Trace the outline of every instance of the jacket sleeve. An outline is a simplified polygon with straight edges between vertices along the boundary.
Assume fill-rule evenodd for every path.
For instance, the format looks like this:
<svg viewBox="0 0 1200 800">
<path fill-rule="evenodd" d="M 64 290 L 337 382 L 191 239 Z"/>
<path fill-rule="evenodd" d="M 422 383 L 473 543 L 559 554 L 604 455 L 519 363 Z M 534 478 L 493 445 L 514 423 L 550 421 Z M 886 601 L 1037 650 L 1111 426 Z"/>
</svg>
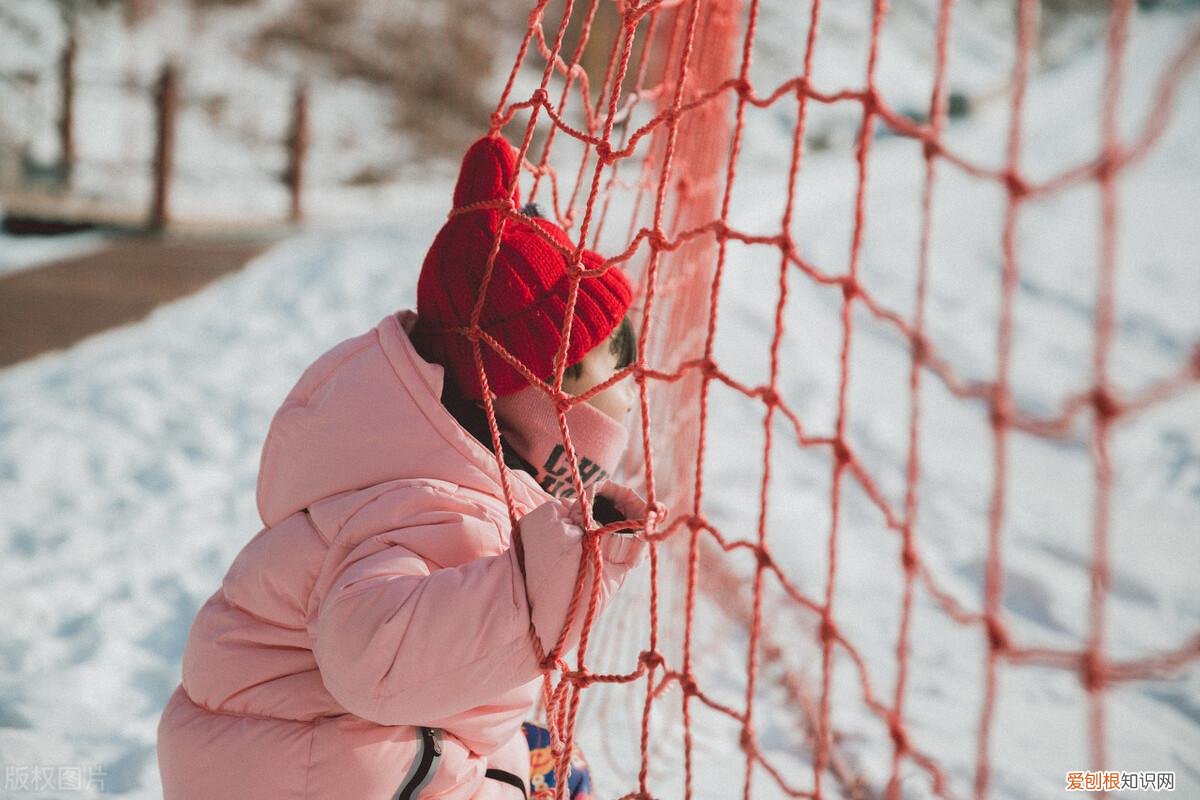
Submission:
<svg viewBox="0 0 1200 800">
<path fill-rule="evenodd" d="M 583 536 L 582 521 L 577 508 L 560 501 L 551 501 L 540 506 L 519 521 L 524 558 L 526 597 L 533 626 L 545 652 L 549 653 L 567 622 L 567 614 L 581 564 Z M 611 596 L 621 586 L 628 571 L 639 563 L 647 546 L 643 539 L 621 534 L 605 534 L 600 543 L 602 573 L 599 609 L 603 610 Z M 570 621 L 570 628 L 564 651 L 573 649 L 579 641 L 593 582 L 592 559 L 583 557 L 584 584 L 575 615 Z"/>
<path fill-rule="evenodd" d="M 496 536 L 495 522 L 468 513 L 445 511 L 418 516 L 411 525 L 374 536 L 355 547 L 338 564 L 332 586 L 318 604 L 313 651 L 325 685 L 336 700 L 355 715 L 383 724 L 432 724 L 484 704 L 540 675 L 530 621 L 548 653 L 562 628 L 580 560 L 583 534 L 561 502 L 553 499 L 518 521 L 523 537 L 524 575 L 514 548 L 456 566 L 431 570 L 427 559 L 415 551 L 432 537 Z M 607 535 L 601 544 L 602 560 L 601 603 L 605 603 L 622 582 L 640 542 L 622 535 Z M 579 623 L 575 624 L 568 648 L 577 644 Z M 584 591 L 590 591 L 592 576 L 586 569 Z"/>
</svg>

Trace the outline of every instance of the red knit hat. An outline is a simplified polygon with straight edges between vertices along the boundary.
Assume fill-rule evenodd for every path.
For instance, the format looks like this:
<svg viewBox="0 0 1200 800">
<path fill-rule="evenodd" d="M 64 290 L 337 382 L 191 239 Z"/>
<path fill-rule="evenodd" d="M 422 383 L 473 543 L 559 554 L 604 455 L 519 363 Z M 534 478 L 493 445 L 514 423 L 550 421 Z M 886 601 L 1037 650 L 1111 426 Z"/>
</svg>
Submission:
<svg viewBox="0 0 1200 800">
<path fill-rule="evenodd" d="M 468 336 L 459 329 L 468 327 L 503 212 L 496 207 L 459 211 L 466 206 L 504 199 L 511 184 L 512 210 L 521 204 L 515 176 L 518 167 L 515 151 L 501 135 L 481 137 L 466 153 L 454 193 L 455 211 L 439 232 L 425 258 L 416 289 L 418 318 L 409 336 L 424 358 L 442 364 L 464 394 L 479 401 L 483 397 Z M 565 318 L 569 288 L 568 263 L 575 246 L 566 232 L 549 220 L 538 217 L 510 217 L 505 224 L 478 324 L 539 378 L 550 377 Z M 632 287 L 623 272 L 614 265 L 597 277 L 584 277 L 579 284 L 565 365 L 576 363 L 608 337 L 624 317 L 632 301 Z M 490 390 L 500 397 L 529 385 L 525 377 L 481 339 L 481 350 Z M 588 270 L 601 267 L 606 259 L 596 253 L 583 249 L 581 266 Z"/>
</svg>

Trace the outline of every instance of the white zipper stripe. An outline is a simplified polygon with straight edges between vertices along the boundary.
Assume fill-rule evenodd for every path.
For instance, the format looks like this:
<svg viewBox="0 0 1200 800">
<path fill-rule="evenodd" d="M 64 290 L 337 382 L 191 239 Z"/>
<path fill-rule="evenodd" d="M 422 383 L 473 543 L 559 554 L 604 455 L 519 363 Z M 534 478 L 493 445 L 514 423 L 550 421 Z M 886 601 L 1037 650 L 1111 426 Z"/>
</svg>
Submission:
<svg viewBox="0 0 1200 800">
<path fill-rule="evenodd" d="M 421 749 L 391 800 L 418 800 L 420 793 L 432 780 L 441 756 L 441 744 L 442 730 L 435 728 L 420 727 L 422 748 Z M 427 751 L 430 755 L 430 761 L 424 767 Z"/>
</svg>

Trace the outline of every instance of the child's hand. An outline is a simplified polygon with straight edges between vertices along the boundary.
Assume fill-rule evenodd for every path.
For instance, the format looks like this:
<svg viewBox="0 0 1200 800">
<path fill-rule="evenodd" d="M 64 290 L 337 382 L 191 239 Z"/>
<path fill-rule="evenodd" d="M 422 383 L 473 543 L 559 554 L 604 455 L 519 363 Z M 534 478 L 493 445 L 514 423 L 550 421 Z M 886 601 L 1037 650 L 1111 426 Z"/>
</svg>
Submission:
<svg viewBox="0 0 1200 800">
<path fill-rule="evenodd" d="M 593 490 L 586 492 L 586 496 L 591 504 L 593 518 L 601 525 L 607 525 L 621 520 L 644 521 L 648 526 L 653 521 L 660 521 L 668 515 L 666 509 L 660 502 L 651 507 L 635 490 L 607 478 L 598 483 Z M 644 537 L 645 525 L 617 530 L 616 533 L 635 536 L 640 539 Z M 581 519 L 578 503 L 573 507 L 573 514 Z"/>
<path fill-rule="evenodd" d="M 583 501 L 591 504 L 593 520 L 601 526 L 624 520 L 646 523 L 602 534 L 601 553 L 606 562 L 629 569 L 639 564 L 645 554 L 647 543 L 644 533 L 646 524 L 666 517 L 666 508 L 659 502 L 652 507 L 633 489 L 607 478 L 585 491 Z M 577 500 L 569 506 L 569 520 L 581 529 L 585 527 L 581 502 Z"/>
<path fill-rule="evenodd" d="M 581 559 L 584 534 L 583 502 L 595 503 L 601 496 L 616 509 L 617 516 L 609 522 L 625 519 L 637 522 L 665 517 L 665 509 L 661 504 L 649 505 L 634 490 L 606 479 L 592 491 L 585 490 L 583 497 L 572 500 L 553 499 L 530 512 L 519 521 L 526 588 L 533 622 L 545 651 L 550 651 L 567 621 L 566 614 L 581 565 L 584 571 L 584 585 L 581 597 L 589 598 L 595 574 L 589 559 Z M 622 585 L 627 574 L 643 560 L 649 545 L 642 532 L 644 526 L 640 524 L 630 533 L 603 533 L 598 544 L 601 558 L 601 606 L 607 605 L 608 600 Z M 578 641 L 582 611 L 577 611 L 566 642 L 566 649 L 571 649 Z"/>
</svg>

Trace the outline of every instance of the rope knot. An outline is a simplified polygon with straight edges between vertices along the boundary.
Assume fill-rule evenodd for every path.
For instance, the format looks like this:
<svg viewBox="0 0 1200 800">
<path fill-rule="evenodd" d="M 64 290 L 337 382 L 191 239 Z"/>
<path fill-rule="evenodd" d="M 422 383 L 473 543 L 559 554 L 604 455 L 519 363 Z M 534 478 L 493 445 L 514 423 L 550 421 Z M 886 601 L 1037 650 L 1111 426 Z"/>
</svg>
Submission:
<svg viewBox="0 0 1200 800">
<path fill-rule="evenodd" d="M 1022 198 L 1030 193 L 1031 188 L 1027 181 L 1014 169 L 1009 171 L 1004 174 L 1004 182 L 1011 196 L 1018 199 Z"/>
<path fill-rule="evenodd" d="M 481 329 L 477 327 L 466 327 L 461 330 L 462 335 L 470 341 L 475 342 L 481 340 Z"/>
<path fill-rule="evenodd" d="M 837 635 L 837 630 L 831 618 L 823 615 L 819 628 L 820 637 L 823 643 L 828 646 L 834 641 Z"/>
<path fill-rule="evenodd" d="M 709 225 L 717 241 L 722 242 L 727 241 L 730 236 L 731 228 L 721 220 L 717 220 Z"/>
<path fill-rule="evenodd" d="M 904 543 L 901 554 L 902 564 L 906 573 L 911 573 L 916 570 L 918 563 L 918 557 L 916 551 L 915 545 L 910 539 Z"/>
<path fill-rule="evenodd" d="M 991 405 L 989 413 L 989 420 L 992 427 L 998 429 L 1008 424 L 1013 412 L 1011 398 L 1007 391 L 997 384 L 992 392 Z"/>
<path fill-rule="evenodd" d="M 861 293 L 861 288 L 857 281 L 852 276 L 846 275 L 841 280 L 842 290 L 845 302 L 850 302 Z"/>
<path fill-rule="evenodd" d="M 639 655 L 639 661 L 645 664 L 652 669 L 661 666 L 665 663 L 664 657 L 657 651 L 648 651 L 642 651 Z"/>
<path fill-rule="evenodd" d="M 1009 634 L 1001 621 L 996 616 L 988 616 L 986 619 L 986 629 L 989 642 L 991 649 L 997 652 L 1005 652 L 1010 649 L 1011 644 Z"/>
<path fill-rule="evenodd" d="M 1116 416 L 1121 413 L 1122 409 L 1120 402 L 1116 399 L 1112 392 L 1104 387 L 1098 386 L 1091 392 L 1091 401 L 1098 417 L 1106 421 Z"/>
<path fill-rule="evenodd" d="M 850 451 L 849 447 L 843 439 L 839 438 L 832 442 L 832 451 L 836 462 L 840 465 L 844 465 L 850 461 Z"/>
<path fill-rule="evenodd" d="M 572 406 L 572 402 L 573 397 L 561 391 L 558 395 L 553 398 L 553 403 L 556 409 L 565 415 L 569 411 Z"/>
<path fill-rule="evenodd" d="M 913 331 L 910 338 L 914 359 L 918 364 L 922 364 L 928 360 L 930 352 L 930 344 L 926 336 L 922 333 L 918 331 Z"/>
<path fill-rule="evenodd" d="M 776 237 L 775 244 L 780 250 L 782 257 L 786 258 L 795 251 L 795 243 L 789 232 L 785 231 Z"/>
<path fill-rule="evenodd" d="M 1119 147 L 1115 145 L 1108 145 L 1104 150 L 1098 159 L 1096 169 L 1097 180 L 1101 182 L 1111 181 L 1116 175 L 1120 171 L 1123 155 Z"/>
<path fill-rule="evenodd" d="M 763 569 L 770 569 L 773 565 L 773 560 L 768 551 L 764 548 L 756 548 L 756 554 L 758 566 Z"/>
<path fill-rule="evenodd" d="M 862 94 L 861 100 L 864 109 L 864 113 L 874 113 L 880 107 L 881 103 L 879 95 L 876 88 L 871 84 Z"/>
<path fill-rule="evenodd" d="M 1101 691 L 1108 683 L 1108 668 L 1098 652 L 1090 651 L 1083 656 L 1081 664 L 1081 679 L 1086 690 L 1090 693 Z"/>
<path fill-rule="evenodd" d="M 889 722 L 889 733 L 897 751 L 903 754 L 909 750 L 909 744 L 907 735 L 898 717 L 892 716 Z"/>
</svg>

